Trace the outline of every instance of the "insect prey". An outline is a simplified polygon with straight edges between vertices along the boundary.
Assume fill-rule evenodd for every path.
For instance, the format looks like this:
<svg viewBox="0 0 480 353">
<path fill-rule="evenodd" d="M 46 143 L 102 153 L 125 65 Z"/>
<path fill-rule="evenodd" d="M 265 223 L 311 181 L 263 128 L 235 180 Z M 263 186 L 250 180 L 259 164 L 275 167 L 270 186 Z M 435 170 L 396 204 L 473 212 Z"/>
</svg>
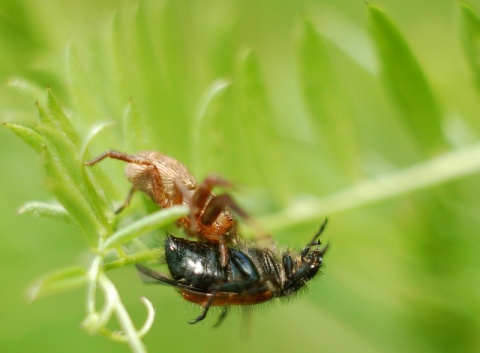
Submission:
<svg viewBox="0 0 480 353">
<path fill-rule="evenodd" d="M 210 243 L 206 243 L 168 236 L 165 243 L 165 257 L 170 275 L 158 272 L 137 263 L 137 268 L 142 274 L 159 282 L 177 288 L 185 300 L 204 306 L 201 314 L 189 323 L 194 324 L 206 318 L 210 306 L 222 306 L 225 310 L 220 317 L 219 322 L 224 319 L 229 306 L 236 305 L 256 305 L 277 298 L 288 298 L 303 288 L 308 281 L 315 277 L 323 264 L 323 257 L 328 248 L 328 244 L 322 248 L 319 238 L 325 228 L 327 221 L 326 219 L 311 241 L 299 252 L 286 251 L 282 252 L 250 245 L 239 245 L 227 247 L 228 261 L 226 266 L 222 266 L 217 247 Z"/>
</svg>

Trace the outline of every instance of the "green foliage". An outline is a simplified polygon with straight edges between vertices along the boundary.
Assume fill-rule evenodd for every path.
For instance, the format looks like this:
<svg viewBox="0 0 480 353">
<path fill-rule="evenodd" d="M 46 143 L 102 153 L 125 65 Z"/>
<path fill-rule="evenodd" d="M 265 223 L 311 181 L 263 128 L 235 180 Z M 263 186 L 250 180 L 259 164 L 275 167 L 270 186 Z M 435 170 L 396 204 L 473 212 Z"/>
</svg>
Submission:
<svg viewBox="0 0 480 353">
<path fill-rule="evenodd" d="M 39 121 L 32 129 L 15 123 L 5 125 L 44 157 L 49 187 L 63 207 L 41 202 L 31 202 L 22 207 L 19 212 L 65 221 L 73 221 L 80 227 L 88 242 L 95 257 L 90 268 L 75 267 L 57 271 L 38 281 L 31 289 L 29 296 L 32 300 L 45 295 L 61 292 L 85 285 L 89 287 L 87 301 L 88 313 L 83 326 L 91 333 L 101 332 L 110 338 L 128 342 L 133 351 L 138 352 L 146 351 L 139 338 L 149 330 L 154 318 L 149 318 L 143 329 L 136 331 L 113 285 L 105 274 L 104 262 L 107 255 L 114 250 L 117 254 L 116 263 L 128 264 L 133 256 L 126 255 L 120 247 L 141 235 L 174 222 L 188 213 L 187 207 L 174 207 L 159 211 L 114 232 L 113 225 L 113 214 L 104 193 L 98 192 L 99 188 L 90 170 L 84 166 L 83 158 L 86 154 L 88 143 L 106 124 L 99 125 L 88 135 L 86 141 L 82 143 L 80 137 L 51 91 L 49 89 L 45 99 L 38 99 L 46 102 L 46 107 L 37 104 Z M 130 129 L 128 134 L 134 135 L 140 140 L 139 132 L 144 131 L 134 124 L 142 124 L 142 119 L 131 119 L 139 115 L 131 110 L 131 104 L 125 116 L 125 126 Z M 116 316 L 126 336 L 111 333 L 106 327 L 112 315 Z M 105 302 L 101 311 L 97 311 L 96 304 L 97 288 L 101 288 L 105 295 Z M 136 261 L 150 259 L 137 252 L 133 257 Z M 151 259 L 158 258 L 158 252 L 147 251 Z M 153 307 L 146 301 L 150 317 L 153 317 Z"/>
<path fill-rule="evenodd" d="M 396 103 L 399 111 L 402 124 L 408 131 L 412 138 L 420 147 L 422 156 L 431 156 L 445 149 L 445 142 L 441 128 L 441 112 L 430 88 L 424 73 L 407 44 L 389 18 L 380 10 L 373 6 L 369 8 L 372 25 L 372 35 L 378 50 L 382 76 L 392 98 Z"/>
<path fill-rule="evenodd" d="M 466 4 L 460 3 L 460 8 L 462 31 L 462 42 L 466 56 L 467 62 L 469 66 L 477 88 L 480 90 L 480 17 L 473 10 L 473 9 Z"/>
<path fill-rule="evenodd" d="M 457 4 L 459 32 L 470 82 L 443 81 L 422 50 L 429 37 L 412 34 L 394 12 L 368 5 L 367 32 L 345 14 L 326 10 L 330 21 L 322 19 L 317 9 L 294 8 L 288 28 L 271 34 L 267 31 L 269 14 L 258 19 L 250 13 L 248 3 L 140 2 L 134 6 L 116 1 L 91 24 L 86 20 L 79 25 L 79 34 L 56 42 L 46 23 L 43 35 L 53 49 L 45 49 L 27 16 L 19 22 L 16 34 L 0 41 L 0 48 L 13 45 L 15 37 L 33 48 L 18 50 L 18 70 L 11 59 L 5 61 L 12 72 L 28 78 L 9 78 L 11 102 L 0 105 L 4 125 L 42 158 L 47 190 L 56 200 L 25 202 L 18 213 L 61 221 L 62 232 L 84 235 L 88 258 L 76 259 L 79 251 L 76 247 L 69 264 L 38 279 L 27 294 L 31 300 L 81 288 L 85 302 L 75 306 L 87 309 L 82 326 L 87 332 L 128 344 L 133 352 L 152 350 L 245 351 L 316 350 L 319 342 L 326 351 L 375 351 L 470 352 L 480 348 L 477 332 L 480 327 L 478 272 L 478 226 L 480 151 L 479 105 L 464 97 L 478 97 L 480 86 L 479 42 L 480 22 L 478 11 L 466 4 Z M 250 344 L 237 336 L 236 328 L 221 328 L 222 332 L 184 325 L 182 302 L 171 304 L 167 288 L 154 288 L 158 316 L 154 325 L 153 305 L 143 297 L 148 316 L 140 329 L 135 329 L 141 313 L 130 307 L 130 292 L 142 287 L 140 281 L 115 277 L 129 272 L 134 262 L 158 260 L 162 253 L 145 234 L 163 235 L 163 229 L 188 212 L 185 206 L 160 210 L 136 196 L 129 208 L 118 217 L 112 210 L 123 200 L 129 187 L 121 172 L 121 163 L 110 161 L 86 168 L 85 161 L 109 148 L 126 151 L 159 150 L 185 163 L 199 179 L 214 171 L 245 187 L 235 190 L 250 213 L 281 245 L 302 246 L 325 216 L 332 218 L 326 234 L 331 241 L 324 278 L 311 285 L 311 293 L 272 314 L 255 316 Z M 25 69 L 35 65 L 24 57 L 44 49 L 44 75 Z M 25 6 L 0 5 L 0 13 L 24 12 L 34 3 L 24 0 Z M 293 43 L 283 40 L 295 19 L 299 28 Z M 434 62 L 452 77 L 459 77 L 456 66 Z M 64 17 L 48 6 L 44 12 L 56 18 L 55 29 Z M 45 237 L 34 228 L 16 238 Z M 457 101 L 446 87 L 455 86 L 464 93 Z M 356 55 L 362 52 L 377 60 L 368 65 Z M 73 12 L 95 5 L 89 2 L 70 7 Z M 292 62 L 277 47 L 293 49 Z M 24 175 L 37 166 L 24 165 L 17 174 Z M 26 186 L 21 177 L 9 195 Z M 13 23 L 2 18 L 0 28 L 14 28 Z M 36 116 L 25 106 L 36 102 Z M 178 341 L 179 331 L 192 339 Z M 469 131 L 470 141 L 462 139 L 464 129 Z M 51 88 L 45 89 L 45 78 L 51 78 Z M 59 248 L 51 247 L 48 254 L 58 254 Z M 145 335 L 155 325 L 155 335 Z M 55 296 L 60 304 L 66 294 Z M 272 315 L 291 315 L 271 320 Z"/>
<path fill-rule="evenodd" d="M 358 172 L 358 158 L 359 152 L 355 134 L 352 128 L 351 113 L 348 105 L 344 104 L 344 97 L 345 91 L 341 85 L 335 66 L 330 58 L 324 38 L 318 34 L 310 20 L 306 18 L 302 20 L 303 27 L 299 42 L 299 60 L 300 78 L 306 105 L 311 116 L 315 136 L 319 136 L 315 140 L 315 152 L 330 165 L 340 169 L 334 172 L 337 176 L 334 186 L 341 187 L 352 181 Z"/>
</svg>

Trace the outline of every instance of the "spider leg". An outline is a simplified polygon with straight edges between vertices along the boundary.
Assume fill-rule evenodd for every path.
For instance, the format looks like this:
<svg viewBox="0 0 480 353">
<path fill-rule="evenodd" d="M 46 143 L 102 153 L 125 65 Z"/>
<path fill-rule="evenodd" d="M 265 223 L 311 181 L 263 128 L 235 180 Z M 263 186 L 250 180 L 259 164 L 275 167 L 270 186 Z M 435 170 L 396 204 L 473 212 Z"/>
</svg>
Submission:
<svg viewBox="0 0 480 353">
<path fill-rule="evenodd" d="M 224 179 L 216 175 L 213 174 L 206 177 L 202 183 L 200 184 L 192 197 L 192 204 L 199 208 L 201 210 L 206 206 L 209 201 L 211 194 L 212 189 L 216 186 L 221 186 L 232 187 L 231 183 Z"/>
<path fill-rule="evenodd" d="M 175 206 L 176 205 L 189 204 L 190 208 L 190 211 L 187 217 L 185 218 L 187 221 L 186 227 L 189 232 L 194 234 L 197 233 L 196 220 L 200 211 L 196 209 L 192 203 L 191 198 L 193 193 L 183 184 L 179 178 L 175 178 L 174 183 L 175 194 L 173 202 Z"/>
<path fill-rule="evenodd" d="M 175 193 L 173 201 L 174 205 L 181 205 L 185 202 L 188 203 L 189 196 L 190 194 L 190 190 L 182 183 L 180 177 L 179 179 L 178 177 L 174 179 L 174 187 Z"/>
<path fill-rule="evenodd" d="M 86 162 L 85 165 L 92 166 L 106 158 L 110 158 L 120 160 L 129 163 L 145 165 L 150 165 L 151 161 L 143 157 L 136 156 L 123 153 L 118 151 L 113 150 L 109 150 Z"/>
<path fill-rule="evenodd" d="M 204 211 L 200 220 L 204 224 L 209 225 L 213 223 L 224 210 L 227 207 L 232 210 L 236 214 L 245 219 L 249 218 L 248 214 L 236 203 L 230 195 L 226 194 L 220 194 L 212 197 L 206 206 Z"/>
<path fill-rule="evenodd" d="M 151 197 L 155 203 L 162 207 L 169 207 L 171 204 L 166 204 L 165 200 L 166 200 L 161 176 L 158 170 L 152 162 L 152 161 L 144 157 L 126 154 L 115 150 L 109 150 L 86 162 L 85 165 L 92 166 L 105 159 L 106 157 L 123 161 L 129 164 L 146 166 L 145 170 L 138 175 L 132 174 L 130 176 L 128 171 L 127 176 L 132 182 L 133 186 L 123 204 L 115 211 L 116 215 L 123 211 L 128 205 L 136 188 L 137 189 L 141 190 Z M 150 189 L 144 186 L 145 181 L 150 184 Z"/>
<path fill-rule="evenodd" d="M 136 190 L 136 188 L 132 186 L 127 196 L 127 197 L 120 207 L 114 212 L 116 215 L 120 214 L 130 203 L 131 200 Z"/>
</svg>

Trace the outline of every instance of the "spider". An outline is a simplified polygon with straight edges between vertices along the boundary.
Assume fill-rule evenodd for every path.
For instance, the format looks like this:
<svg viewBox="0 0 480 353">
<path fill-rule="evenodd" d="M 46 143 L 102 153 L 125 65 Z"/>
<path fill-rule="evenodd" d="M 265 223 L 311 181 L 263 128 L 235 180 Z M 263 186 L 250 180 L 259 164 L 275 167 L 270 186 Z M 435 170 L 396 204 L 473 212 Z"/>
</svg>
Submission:
<svg viewBox="0 0 480 353">
<path fill-rule="evenodd" d="M 127 163 L 125 170 L 126 175 L 132 185 L 131 189 L 124 203 L 116 210 L 117 214 L 124 210 L 128 205 L 135 191 L 139 190 L 148 196 L 158 205 L 164 209 L 176 205 L 186 204 L 190 206 L 190 213 L 177 221 L 177 225 L 184 228 L 187 234 L 200 240 L 217 244 L 220 250 L 222 267 L 227 265 L 227 245 L 237 243 L 237 223 L 230 210 L 246 220 L 249 216 L 239 207 L 229 194 L 216 195 L 212 193 L 213 188 L 217 186 L 231 187 L 231 183 L 216 175 L 208 175 L 202 183 L 198 184 L 196 180 L 184 165 L 175 159 L 155 151 L 144 151 L 132 156 L 118 151 L 110 150 L 85 163 L 87 166 L 91 166 L 107 158 L 117 159 Z"/>
<path fill-rule="evenodd" d="M 217 325 L 224 319 L 230 305 L 256 305 L 277 298 L 284 298 L 289 297 L 305 286 L 308 281 L 316 276 L 323 263 L 323 256 L 328 248 L 328 244 L 322 248 L 319 238 L 326 226 L 326 219 L 311 241 L 299 252 L 277 251 L 252 245 L 227 247 L 228 257 L 228 262 L 226 266 L 222 266 L 217 247 L 210 243 L 206 243 L 168 236 L 165 243 L 165 258 L 171 276 L 157 272 L 138 264 L 136 266 L 140 273 L 157 281 L 177 288 L 185 300 L 202 305 L 204 309 L 200 315 L 188 323 L 195 324 L 205 318 L 211 306 L 222 306 L 223 310 Z"/>
</svg>

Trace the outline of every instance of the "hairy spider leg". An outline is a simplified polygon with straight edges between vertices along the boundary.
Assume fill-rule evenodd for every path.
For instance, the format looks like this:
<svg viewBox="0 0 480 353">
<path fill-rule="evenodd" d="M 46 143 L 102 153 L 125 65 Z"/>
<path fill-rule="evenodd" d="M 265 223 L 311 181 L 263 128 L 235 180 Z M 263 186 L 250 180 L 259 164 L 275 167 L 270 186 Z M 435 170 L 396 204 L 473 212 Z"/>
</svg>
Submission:
<svg viewBox="0 0 480 353">
<path fill-rule="evenodd" d="M 231 183 L 217 175 L 210 175 L 199 185 L 192 198 L 192 203 L 199 208 L 198 212 L 204 211 L 201 220 L 203 224 L 212 224 L 222 211 L 227 207 L 234 211 L 239 216 L 247 220 L 248 214 L 227 194 L 222 194 L 211 197 L 211 191 L 216 186 L 221 186 L 232 187 Z"/>
<path fill-rule="evenodd" d="M 162 205 L 165 198 L 164 191 L 162 185 L 162 179 L 160 174 L 152 161 L 144 157 L 125 154 L 121 152 L 113 150 L 109 150 L 84 164 L 88 166 L 92 166 L 105 159 L 106 158 L 110 158 L 120 160 L 132 164 L 148 166 L 145 172 L 150 177 L 152 192 L 152 196 L 155 203 Z M 115 214 L 121 213 L 129 204 L 137 188 L 132 187 L 129 192 L 126 199 L 122 204 L 115 212 Z"/>
<path fill-rule="evenodd" d="M 176 192 L 175 203 L 180 204 L 184 202 L 190 203 L 190 209 L 188 229 L 192 234 L 197 234 L 202 227 L 211 227 L 210 231 L 202 231 L 202 236 L 208 240 L 218 242 L 221 256 L 221 263 L 224 268 L 228 261 L 226 248 L 227 242 L 224 232 L 218 233 L 212 226 L 218 218 L 227 207 L 231 209 L 242 218 L 247 219 L 248 217 L 247 213 L 240 208 L 228 194 L 212 195 L 211 191 L 216 186 L 232 186 L 229 182 L 216 175 L 210 175 L 200 184 L 193 194 L 177 179 L 173 180 Z M 235 227 L 233 220 L 228 226 Z M 233 234 L 236 235 L 235 228 L 234 230 Z"/>
<path fill-rule="evenodd" d="M 232 187 L 231 183 L 217 175 L 213 174 L 206 177 L 203 181 L 197 188 L 195 192 L 192 197 L 192 203 L 198 206 L 199 208 L 198 212 L 204 209 L 208 202 L 211 195 L 212 189 L 216 186 L 221 186 Z"/>
<path fill-rule="evenodd" d="M 136 188 L 132 186 L 126 198 L 122 204 L 122 205 L 119 206 L 115 212 L 116 215 L 120 214 L 123 211 L 129 206 L 131 200 L 137 189 Z"/>
<path fill-rule="evenodd" d="M 88 166 L 92 166 L 106 158 L 110 158 L 120 160 L 128 163 L 148 165 L 153 164 L 149 160 L 143 157 L 136 156 L 127 154 L 114 150 L 109 150 L 105 152 L 85 163 Z"/>
<path fill-rule="evenodd" d="M 237 215 L 247 222 L 252 229 L 255 229 L 257 234 L 263 234 L 265 237 L 265 233 L 261 226 L 254 221 L 238 204 L 229 194 L 212 195 L 211 192 L 215 186 L 221 186 L 232 187 L 231 183 L 217 175 L 214 174 L 210 175 L 199 185 L 192 198 L 192 205 L 199 207 L 197 211 L 199 213 L 203 211 L 200 220 L 203 225 L 212 225 L 226 207 L 233 211 Z M 236 235 L 235 229 L 233 229 L 235 234 Z"/>
</svg>

